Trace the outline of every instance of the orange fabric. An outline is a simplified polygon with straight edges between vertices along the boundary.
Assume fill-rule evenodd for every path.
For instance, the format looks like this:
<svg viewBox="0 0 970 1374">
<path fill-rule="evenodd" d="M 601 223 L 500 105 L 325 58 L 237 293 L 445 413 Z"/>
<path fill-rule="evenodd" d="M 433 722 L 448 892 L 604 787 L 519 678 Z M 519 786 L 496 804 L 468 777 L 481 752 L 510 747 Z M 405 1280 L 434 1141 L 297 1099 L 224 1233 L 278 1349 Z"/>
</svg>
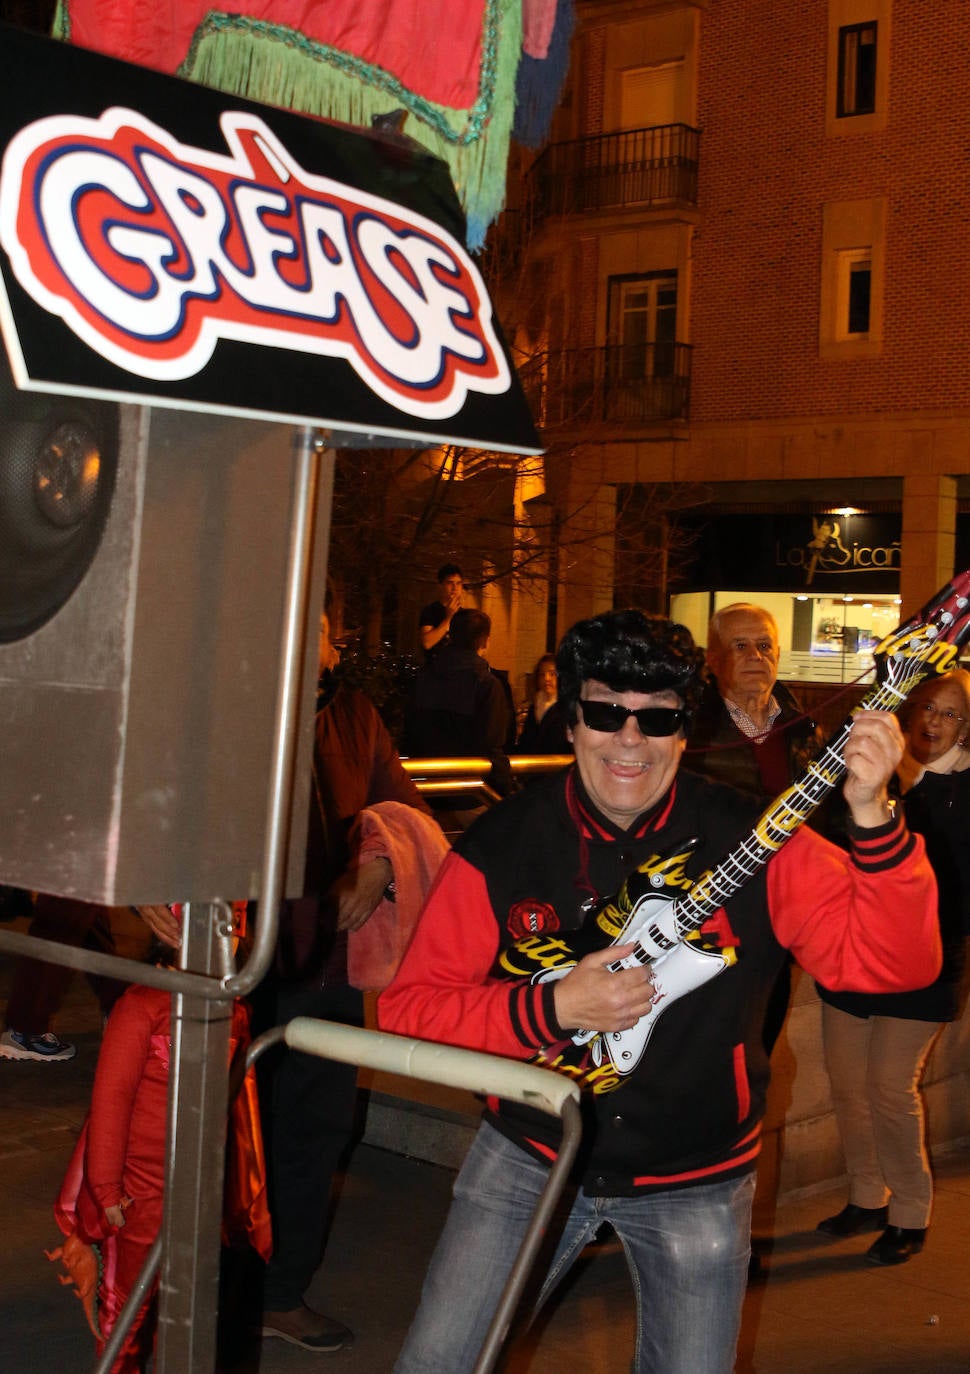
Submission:
<svg viewBox="0 0 970 1374">
<path fill-rule="evenodd" d="M 247 1243 L 267 1262 L 272 1254 L 272 1226 L 267 1197 L 266 1166 L 254 1069 L 249 1069 L 231 1106 L 226 1160 L 223 1233 L 226 1244 Z M 236 1042 L 235 1055 L 244 1055 L 250 1042 L 248 1009 L 237 1003 L 234 1013 L 233 1035 Z"/>
<path fill-rule="evenodd" d="M 63 1244 L 50 1251 L 45 1251 L 46 1257 L 53 1262 L 60 1260 L 67 1273 L 57 1276 L 62 1285 L 73 1285 L 75 1294 L 82 1303 L 89 1327 L 96 1340 L 101 1341 L 103 1337 L 99 1327 L 96 1306 L 99 1267 L 97 1256 L 93 1247 L 83 1242 L 75 1232 L 67 1236 Z"/>
</svg>

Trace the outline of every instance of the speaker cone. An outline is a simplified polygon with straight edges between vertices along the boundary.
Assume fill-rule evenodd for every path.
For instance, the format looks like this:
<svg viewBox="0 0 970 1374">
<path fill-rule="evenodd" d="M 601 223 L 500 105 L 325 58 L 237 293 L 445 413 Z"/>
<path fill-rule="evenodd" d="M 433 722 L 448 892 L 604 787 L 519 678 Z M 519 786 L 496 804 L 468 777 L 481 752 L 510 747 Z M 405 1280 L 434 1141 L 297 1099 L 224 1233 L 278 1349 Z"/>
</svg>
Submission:
<svg viewBox="0 0 970 1374">
<path fill-rule="evenodd" d="M 101 542 L 113 491 L 118 457 L 118 406 L 110 403 L 18 391 L 14 386 L 0 349 L 0 642 L 12 642 L 33 633 L 62 607 L 81 582 Z"/>
</svg>

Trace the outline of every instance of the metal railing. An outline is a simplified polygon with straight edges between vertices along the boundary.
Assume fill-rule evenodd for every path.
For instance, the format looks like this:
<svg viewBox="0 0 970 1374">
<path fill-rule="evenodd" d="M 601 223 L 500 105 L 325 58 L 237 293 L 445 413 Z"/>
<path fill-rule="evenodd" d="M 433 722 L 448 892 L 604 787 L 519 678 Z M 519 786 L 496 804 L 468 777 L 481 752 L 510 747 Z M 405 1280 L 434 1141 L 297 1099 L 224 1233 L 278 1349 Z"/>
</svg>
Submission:
<svg viewBox="0 0 970 1374">
<path fill-rule="evenodd" d="M 248 1049 L 244 1066 L 248 1070 L 264 1052 L 281 1042 L 295 1050 L 353 1065 L 513 1100 L 562 1119 L 563 1133 L 560 1148 L 530 1220 L 472 1374 L 486 1374 L 494 1368 L 523 1292 L 530 1271 L 569 1174 L 581 1137 L 580 1093 L 575 1083 L 547 1068 L 441 1044 L 299 1016 L 262 1034 Z M 154 1243 L 103 1352 L 96 1374 L 109 1370 L 119 1354 L 128 1328 L 151 1290 L 162 1259 L 161 1236 Z"/>
<path fill-rule="evenodd" d="M 594 424 L 615 424 L 626 427 L 688 418 L 692 347 L 686 343 L 656 342 L 561 350 L 536 357 L 520 374 L 526 397 L 538 426 L 543 430 L 556 425 L 578 428 Z"/>
<path fill-rule="evenodd" d="M 696 205 L 700 131 L 682 123 L 615 132 L 553 144 L 540 155 L 527 174 L 525 198 L 535 218 L 572 214 L 629 205 L 646 206 L 675 203 Z"/>
<path fill-rule="evenodd" d="M 483 757 L 411 758 L 404 756 L 401 760 L 403 768 L 415 782 L 420 791 L 434 792 L 465 785 L 476 785 L 484 780 L 492 766 L 492 761 Z M 541 754 L 537 755 L 511 755 L 509 761 L 513 775 L 519 777 L 557 772 L 573 763 L 573 754 L 554 755 Z"/>
<path fill-rule="evenodd" d="M 453 842 L 478 812 L 503 800 L 487 781 L 493 762 L 486 758 L 468 758 L 452 757 L 434 759 L 402 758 L 402 765 L 414 782 L 418 790 L 428 801 L 449 843 Z M 519 780 L 560 771 L 573 763 L 573 755 L 512 755 L 509 760 L 514 779 Z"/>
</svg>

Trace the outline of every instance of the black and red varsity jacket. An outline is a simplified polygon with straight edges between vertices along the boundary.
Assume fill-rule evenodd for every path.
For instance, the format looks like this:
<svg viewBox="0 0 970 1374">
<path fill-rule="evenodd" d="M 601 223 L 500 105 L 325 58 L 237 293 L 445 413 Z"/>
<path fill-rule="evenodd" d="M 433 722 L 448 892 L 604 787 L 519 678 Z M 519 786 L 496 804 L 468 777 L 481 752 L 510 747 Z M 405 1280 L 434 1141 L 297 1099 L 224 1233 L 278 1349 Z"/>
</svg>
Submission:
<svg viewBox="0 0 970 1374">
<path fill-rule="evenodd" d="M 804 826 L 700 931 L 707 948 L 734 947 L 737 961 L 712 981 L 671 1003 L 659 1019 L 638 1067 L 620 1082 L 604 1068 L 588 1074 L 584 1096 L 583 1184 L 589 1194 L 618 1195 L 711 1182 L 751 1171 L 757 1158 L 769 1073 L 762 1037 L 765 1004 L 787 950 L 825 986 L 870 991 L 920 987 L 933 979 L 941 963 L 933 878 L 920 841 L 898 817 L 879 829 L 854 831 L 848 854 Z M 399 974 L 378 1001 L 382 1029 L 527 1060 L 574 1033 L 555 1019 L 555 983 L 533 977 L 567 958 L 570 943 L 580 943 L 600 899 L 614 893 L 631 870 L 648 863 L 672 898 L 725 855 L 748 832 L 760 809 L 757 801 L 682 770 L 666 796 L 625 833 L 595 811 L 574 770 L 534 784 L 476 821 L 445 860 Z M 537 1158 L 555 1152 L 559 1123 L 531 1109 L 497 1101 L 489 1106 L 491 1122 Z"/>
</svg>

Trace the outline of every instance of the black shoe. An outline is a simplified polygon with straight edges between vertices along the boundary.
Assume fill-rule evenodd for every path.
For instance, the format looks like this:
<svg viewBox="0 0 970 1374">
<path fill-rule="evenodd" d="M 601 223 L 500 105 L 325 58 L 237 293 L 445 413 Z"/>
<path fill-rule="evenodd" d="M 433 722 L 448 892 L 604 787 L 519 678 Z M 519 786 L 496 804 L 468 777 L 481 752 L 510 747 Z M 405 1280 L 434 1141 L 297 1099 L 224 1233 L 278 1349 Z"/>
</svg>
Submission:
<svg viewBox="0 0 970 1374">
<path fill-rule="evenodd" d="M 885 1227 L 887 1219 L 887 1207 L 873 1208 L 864 1208 L 849 1202 L 840 1212 L 821 1221 L 815 1229 L 820 1232 L 837 1237 L 848 1237 L 867 1231 L 875 1231 Z"/>
<path fill-rule="evenodd" d="M 324 1353 L 331 1353 L 350 1346 L 354 1340 L 354 1333 L 339 1322 L 316 1312 L 301 1303 L 298 1308 L 286 1311 L 264 1311 L 260 1330 L 263 1336 L 276 1337 L 310 1351 Z"/>
<path fill-rule="evenodd" d="M 886 1227 L 883 1233 L 866 1252 L 868 1259 L 875 1264 L 886 1265 L 895 1265 L 904 1263 L 923 1249 L 927 1228 L 902 1228 L 890 1225 Z"/>
</svg>

